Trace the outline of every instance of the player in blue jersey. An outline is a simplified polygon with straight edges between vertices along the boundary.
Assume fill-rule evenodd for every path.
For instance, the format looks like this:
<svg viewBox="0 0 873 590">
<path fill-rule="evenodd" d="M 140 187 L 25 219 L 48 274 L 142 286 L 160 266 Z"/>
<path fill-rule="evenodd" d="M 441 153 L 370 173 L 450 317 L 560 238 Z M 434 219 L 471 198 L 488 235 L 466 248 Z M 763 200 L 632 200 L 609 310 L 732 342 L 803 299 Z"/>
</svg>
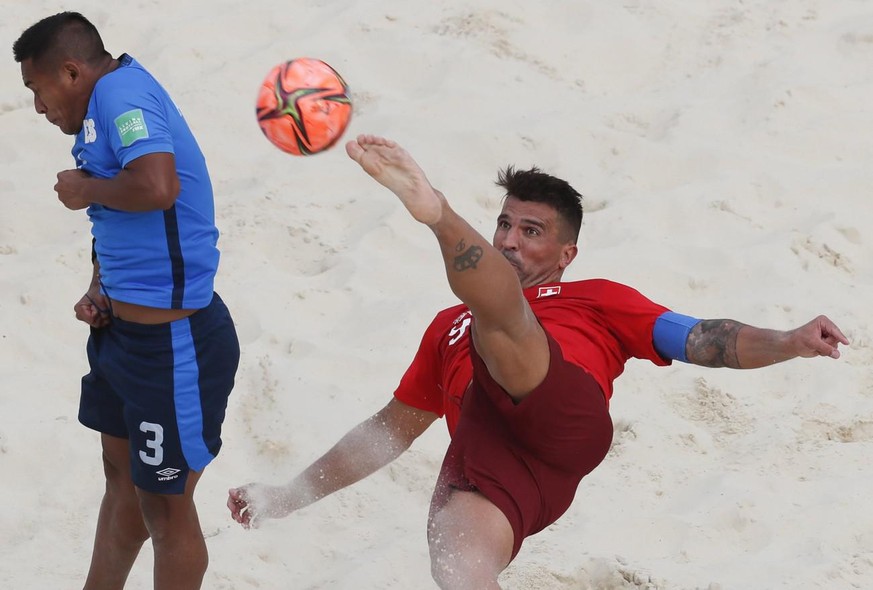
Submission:
<svg viewBox="0 0 873 590">
<path fill-rule="evenodd" d="M 150 537 L 154 546 L 154 588 L 199 589 L 209 560 L 192 495 L 199 478 L 221 447 L 220 431 L 239 360 L 239 344 L 230 314 L 212 287 L 219 260 L 212 187 L 203 154 L 182 115 L 162 86 L 135 60 L 126 54 L 114 59 L 105 49 L 97 29 L 82 14 L 66 12 L 45 18 L 27 29 L 13 45 L 14 59 L 20 63 L 24 84 L 33 92 L 35 110 L 76 140 L 72 152 L 77 168 L 58 172 L 55 188 L 59 199 L 70 210 L 86 209 L 93 226 L 93 276 L 87 292 L 73 308 L 77 318 L 92 327 L 87 347 L 90 371 L 82 380 L 79 421 L 101 433 L 106 488 L 99 514 L 91 564 L 85 589 L 122 588 L 143 543 Z"/>
</svg>

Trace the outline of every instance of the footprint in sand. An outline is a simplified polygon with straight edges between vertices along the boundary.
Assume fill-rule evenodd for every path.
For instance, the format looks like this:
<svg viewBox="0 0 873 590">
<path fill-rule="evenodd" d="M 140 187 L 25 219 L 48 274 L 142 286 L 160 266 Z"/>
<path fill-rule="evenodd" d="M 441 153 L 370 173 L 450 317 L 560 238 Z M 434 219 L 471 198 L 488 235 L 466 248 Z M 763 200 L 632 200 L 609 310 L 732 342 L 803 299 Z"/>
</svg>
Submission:
<svg viewBox="0 0 873 590">
<path fill-rule="evenodd" d="M 240 381 L 246 383 L 239 388 L 244 392 L 234 414 L 243 424 L 246 436 L 254 446 L 256 455 L 266 459 L 273 464 L 282 464 L 291 454 L 291 448 L 284 426 L 274 427 L 278 410 L 277 400 L 280 384 L 274 373 L 272 358 L 266 354 L 258 357 L 256 367 L 244 361 L 240 368 Z M 275 430 L 277 437 L 270 436 Z"/>
<path fill-rule="evenodd" d="M 850 274 L 853 272 L 852 266 L 847 256 L 844 255 L 826 243 L 813 240 L 810 236 L 796 241 L 791 248 L 792 252 L 800 258 L 802 269 L 808 270 L 811 262 L 819 261 L 825 264 L 842 270 Z"/>
<path fill-rule="evenodd" d="M 617 456 L 621 454 L 625 446 L 638 437 L 634 429 L 633 423 L 622 419 L 615 419 L 613 427 L 613 440 L 609 452 L 609 456 Z"/>
<path fill-rule="evenodd" d="M 532 590 L 670 590 L 671 586 L 666 582 L 641 569 L 636 569 L 629 566 L 624 558 L 617 557 L 613 560 L 605 559 L 592 559 L 572 573 L 559 573 L 548 565 L 526 563 L 523 567 L 515 568 L 511 566 L 501 576 L 500 580 L 505 588 Z M 699 586 L 694 590 L 721 590 L 721 585 L 707 582 L 705 586 Z"/>
<path fill-rule="evenodd" d="M 433 28 L 433 32 L 439 35 L 460 38 L 469 38 L 485 45 L 493 54 L 502 59 L 507 59 L 527 64 L 543 75 L 554 80 L 563 80 L 558 70 L 548 65 L 539 59 L 527 53 L 510 42 L 510 27 L 522 27 L 524 23 L 504 12 L 488 11 L 463 13 L 444 19 L 440 24 Z"/>
<path fill-rule="evenodd" d="M 679 415 L 688 420 L 704 424 L 712 434 L 715 441 L 721 444 L 727 444 L 730 438 L 750 432 L 754 427 L 754 418 L 744 410 L 741 403 L 731 394 L 709 384 L 703 377 L 695 379 L 694 392 L 681 392 L 673 395 L 668 399 L 671 405 Z"/>
<path fill-rule="evenodd" d="M 837 421 L 818 419 L 805 420 L 800 429 L 799 438 L 802 442 L 826 440 L 841 443 L 848 443 L 869 442 L 873 441 L 873 420 L 866 420 L 862 419 L 845 421 Z"/>
<path fill-rule="evenodd" d="M 605 124 L 609 128 L 621 132 L 656 141 L 664 140 L 675 127 L 681 117 L 681 110 L 669 109 L 644 114 L 628 112 L 617 113 L 606 118 Z"/>
<path fill-rule="evenodd" d="M 310 210 L 321 208 L 317 203 L 304 207 L 292 206 L 275 206 L 271 209 L 265 208 L 248 217 L 238 216 L 232 224 L 224 224 L 223 234 L 229 240 L 245 239 L 255 246 L 259 256 L 253 256 L 249 262 L 307 277 L 320 275 L 336 265 L 340 245 L 331 243 L 329 236 L 341 239 L 342 231 L 334 229 L 332 221 L 336 216 Z M 233 215 L 226 211 L 224 215 Z"/>
</svg>

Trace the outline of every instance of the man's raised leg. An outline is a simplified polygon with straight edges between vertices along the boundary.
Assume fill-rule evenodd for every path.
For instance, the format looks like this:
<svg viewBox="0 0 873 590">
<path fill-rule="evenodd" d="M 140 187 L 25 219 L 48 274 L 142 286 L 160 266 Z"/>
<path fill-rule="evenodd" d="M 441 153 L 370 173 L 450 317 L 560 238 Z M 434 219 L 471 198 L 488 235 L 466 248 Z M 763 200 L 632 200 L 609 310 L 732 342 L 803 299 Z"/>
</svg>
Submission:
<svg viewBox="0 0 873 590">
<path fill-rule="evenodd" d="M 504 256 L 450 207 L 444 196 L 432 187 L 423 171 L 409 154 L 393 141 L 370 135 L 362 135 L 346 145 L 347 152 L 369 175 L 396 195 L 416 220 L 430 227 L 439 242 L 449 283 L 453 291 L 470 309 L 474 317 L 473 338 L 478 353 L 488 367 L 493 378 L 514 398 L 521 399 L 543 381 L 549 367 L 549 351 L 546 335 L 524 297 L 517 274 Z"/>
</svg>

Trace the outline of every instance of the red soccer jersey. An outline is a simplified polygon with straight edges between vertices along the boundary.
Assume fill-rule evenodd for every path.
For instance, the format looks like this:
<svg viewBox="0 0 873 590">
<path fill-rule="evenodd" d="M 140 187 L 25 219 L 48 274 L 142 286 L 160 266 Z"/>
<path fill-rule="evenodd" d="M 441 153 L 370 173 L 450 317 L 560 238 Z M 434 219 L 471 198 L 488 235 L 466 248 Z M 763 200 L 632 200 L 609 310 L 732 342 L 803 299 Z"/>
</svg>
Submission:
<svg viewBox="0 0 873 590">
<path fill-rule="evenodd" d="M 669 365 L 671 361 L 660 356 L 654 348 L 652 336 L 656 319 L 668 309 L 651 301 L 630 287 L 603 279 L 541 285 L 525 289 L 524 294 L 542 325 L 560 345 L 565 359 L 583 368 L 596 380 L 609 400 L 612 394 L 612 383 L 623 371 L 628 358 L 648 359 L 657 365 Z M 419 349 L 394 394 L 397 399 L 411 406 L 445 416 L 450 434 L 454 432 L 460 413 L 461 400 L 472 377 L 469 332 L 472 316 L 468 308 L 462 304 L 440 311 L 425 331 Z"/>
</svg>

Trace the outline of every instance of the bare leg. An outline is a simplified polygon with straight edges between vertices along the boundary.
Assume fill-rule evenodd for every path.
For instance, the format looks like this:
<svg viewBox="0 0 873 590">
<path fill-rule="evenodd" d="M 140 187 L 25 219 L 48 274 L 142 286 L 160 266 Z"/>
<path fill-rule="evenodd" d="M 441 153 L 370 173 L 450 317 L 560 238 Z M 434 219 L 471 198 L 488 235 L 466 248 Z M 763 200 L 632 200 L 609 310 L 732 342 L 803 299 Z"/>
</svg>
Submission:
<svg viewBox="0 0 873 590">
<path fill-rule="evenodd" d="M 104 470 L 106 479 L 106 489 L 100 508 L 90 569 L 84 586 L 85 590 L 113 590 L 123 588 L 133 564 L 144 542 L 149 536 L 143 521 L 135 489 L 131 481 L 128 440 L 102 434 Z"/>
<path fill-rule="evenodd" d="M 443 255 L 447 277 L 452 290 L 470 309 L 475 319 L 473 333 L 477 351 L 488 367 L 493 378 L 515 399 L 521 399 L 543 381 L 549 366 L 549 350 L 545 334 L 523 295 L 517 274 L 507 260 L 481 235 L 451 209 L 443 195 L 433 188 L 419 166 L 407 152 L 391 140 L 363 134 L 346 145 L 347 152 L 369 175 L 396 195 L 416 220 L 429 226 L 437 238 Z"/>
<path fill-rule="evenodd" d="M 193 497 L 194 492 L 201 473 L 190 472 L 184 494 L 178 495 L 167 495 L 150 493 L 137 488 L 144 519 L 153 543 L 155 559 L 154 570 L 154 590 L 196 590 L 200 588 L 208 563 L 208 555 Z"/>
<path fill-rule="evenodd" d="M 428 541 L 430 550 L 432 576 L 442 590 L 462 590 L 472 588 L 487 590 L 499 589 L 498 576 L 509 563 L 513 545 L 513 531 L 504 514 L 486 498 L 477 492 L 452 490 L 446 504 L 429 516 Z"/>
</svg>

